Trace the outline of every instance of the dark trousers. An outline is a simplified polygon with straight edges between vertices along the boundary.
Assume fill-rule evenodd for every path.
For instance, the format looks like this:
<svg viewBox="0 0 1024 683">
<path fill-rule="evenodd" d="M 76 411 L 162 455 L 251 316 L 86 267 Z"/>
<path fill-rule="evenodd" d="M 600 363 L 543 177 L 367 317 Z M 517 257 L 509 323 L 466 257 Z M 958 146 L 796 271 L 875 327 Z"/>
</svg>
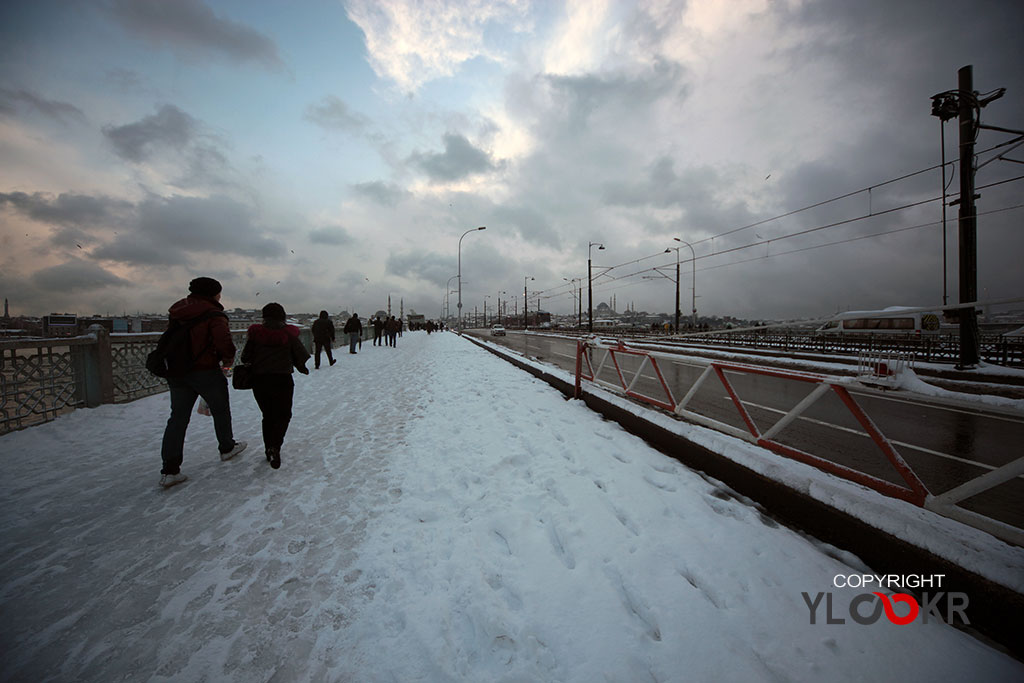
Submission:
<svg viewBox="0 0 1024 683">
<path fill-rule="evenodd" d="M 197 398 L 201 396 L 209 405 L 220 452 L 230 451 L 234 445 L 227 381 L 220 368 L 190 372 L 182 377 L 168 378 L 171 412 L 163 436 L 161 452 L 163 464 L 161 474 L 179 474 L 183 458 L 183 448 L 187 429 Z"/>
<path fill-rule="evenodd" d="M 373 345 L 377 346 L 381 344 L 381 331 L 375 328 L 374 331 Z"/>
<path fill-rule="evenodd" d="M 315 369 L 320 367 L 321 350 L 325 350 L 329 363 L 333 363 L 334 361 L 332 353 L 332 345 L 329 339 L 326 341 L 315 341 Z"/>
<path fill-rule="evenodd" d="M 283 443 L 292 415 L 294 384 L 291 374 L 275 373 L 276 374 L 257 375 L 253 377 L 253 394 L 262 414 L 262 431 L 265 448 L 271 447 L 279 449 Z"/>
</svg>

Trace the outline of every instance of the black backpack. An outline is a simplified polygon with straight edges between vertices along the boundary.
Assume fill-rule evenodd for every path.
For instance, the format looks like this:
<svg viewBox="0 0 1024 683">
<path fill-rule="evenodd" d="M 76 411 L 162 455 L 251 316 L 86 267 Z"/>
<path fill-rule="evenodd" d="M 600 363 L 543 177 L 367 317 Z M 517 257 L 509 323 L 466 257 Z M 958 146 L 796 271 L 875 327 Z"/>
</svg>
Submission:
<svg viewBox="0 0 1024 683">
<path fill-rule="evenodd" d="M 214 316 L 228 317 L 220 311 L 209 311 L 197 317 L 186 321 L 171 320 L 167 329 L 162 334 L 158 341 L 155 349 L 146 356 L 146 368 L 154 375 L 161 378 L 182 376 L 190 371 L 196 359 L 192 352 L 191 337 L 191 329 L 197 324 Z"/>
</svg>

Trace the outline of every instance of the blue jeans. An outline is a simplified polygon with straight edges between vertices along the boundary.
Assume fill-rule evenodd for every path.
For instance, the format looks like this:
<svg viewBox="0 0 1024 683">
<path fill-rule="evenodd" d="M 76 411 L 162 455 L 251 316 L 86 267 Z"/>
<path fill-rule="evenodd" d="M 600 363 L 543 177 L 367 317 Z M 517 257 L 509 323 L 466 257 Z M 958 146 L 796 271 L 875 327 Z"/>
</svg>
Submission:
<svg viewBox="0 0 1024 683">
<path fill-rule="evenodd" d="M 201 396 L 209 405 L 219 448 L 222 453 L 230 451 L 234 445 L 227 381 L 220 368 L 216 369 L 193 371 L 181 377 L 167 378 L 172 409 L 163 437 L 161 453 L 163 464 L 161 474 L 179 474 L 183 458 L 183 450 L 186 432 L 197 398 Z"/>
<path fill-rule="evenodd" d="M 350 353 L 356 353 L 356 347 L 360 337 L 360 333 L 356 333 L 352 332 L 354 333 L 350 333 Z"/>
</svg>

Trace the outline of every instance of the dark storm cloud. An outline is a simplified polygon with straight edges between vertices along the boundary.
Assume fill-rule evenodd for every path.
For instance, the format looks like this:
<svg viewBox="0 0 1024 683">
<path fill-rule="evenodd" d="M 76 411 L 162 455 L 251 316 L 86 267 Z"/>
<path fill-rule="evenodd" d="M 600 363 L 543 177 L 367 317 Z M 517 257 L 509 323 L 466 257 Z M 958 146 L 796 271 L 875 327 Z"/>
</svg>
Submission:
<svg viewBox="0 0 1024 683">
<path fill-rule="evenodd" d="M 502 164 L 495 164 L 486 152 L 472 145 L 466 137 L 458 134 L 445 134 L 443 138 L 445 151 L 440 153 L 413 153 L 408 160 L 423 171 L 433 180 L 442 182 L 457 180 L 476 174 L 497 170 Z"/>
<path fill-rule="evenodd" d="M 403 199 L 411 196 L 411 193 L 394 184 L 377 181 L 355 184 L 353 187 L 360 195 L 367 197 L 380 204 L 386 206 L 395 206 Z"/>
<path fill-rule="evenodd" d="M 406 278 L 423 280 L 443 288 L 448 281 L 456 272 L 457 268 L 456 260 L 450 256 L 429 252 L 408 251 L 389 254 L 386 264 L 386 272 Z"/>
<path fill-rule="evenodd" d="M 111 242 L 93 250 L 92 255 L 96 258 L 115 260 L 138 265 L 151 264 L 165 265 L 188 263 L 189 254 L 231 254 L 260 259 L 268 259 L 285 254 L 285 247 L 281 242 L 263 236 L 261 229 L 255 224 L 251 210 L 243 204 L 224 196 L 214 196 L 205 198 L 174 195 L 170 197 L 155 197 L 145 200 L 136 207 L 135 227 L 132 231 L 121 234 Z"/>
<path fill-rule="evenodd" d="M 532 243 L 541 244 L 557 249 L 561 247 L 561 242 L 558 232 L 554 230 L 545 215 L 533 208 L 525 206 L 509 205 L 504 205 L 493 208 L 493 224 L 512 227 L 516 229 L 524 239 Z"/>
<path fill-rule="evenodd" d="M 253 62 L 269 68 L 278 68 L 282 66 L 276 45 L 269 37 L 249 27 L 218 16 L 204 3 L 198 0 L 114 0 L 110 6 L 114 17 L 126 28 L 156 43 L 167 45 L 185 59 L 195 60 L 200 57 L 195 53 L 221 55 L 239 62 Z"/>
<path fill-rule="evenodd" d="M 125 201 L 103 196 L 95 196 L 65 193 L 55 196 L 43 193 L 28 194 L 22 192 L 0 193 L 0 206 L 7 204 L 33 220 L 53 225 L 76 226 L 109 226 L 118 224 L 123 218 L 123 213 L 131 208 L 131 204 Z"/>
<path fill-rule="evenodd" d="M 676 63 L 665 60 L 658 60 L 646 71 L 636 74 L 614 73 L 593 73 L 575 76 L 545 75 L 542 79 L 551 90 L 562 122 L 580 130 L 593 118 L 600 118 L 602 114 L 634 110 L 648 106 L 653 102 L 667 97 L 681 100 L 689 94 L 685 69 Z"/>
<path fill-rule="evenodd" d="M 150 236 L 140 236 L 136 235 L 119 238 L 112 242 L 95 249 L 90 253 L 94 258 L 125 263 L 135 265 L 178 265 L 188 263 L 188 253 L 182 249 L 164 242 L 158 242 Z"/>
<path fill-rule="evenodd" d="M 142 203 L 139 208 L 139 229 L 141 234 L 151 236 L 160 242 L 178 246 L 191 252 L 229 253 L 258 258 L 270 258 L 284 254 L 285 249 L 282 243 L 262 236 L 254 223 L 250 208 L 228 197 L 218 196 L 203 198 L 174 195 L 168 198 L 153 198 Z"/>
<path fill-rule="evenodd" d="M 41 114 L 65 124 L 69 119 L 78 122 L 84 122 L 86 118 L 83 112 L 77 107 L 69 103 L 47 99 L 35 93 L 25 90 L 15 90 L 0 88 L 0 114 L 12 115 L 20 109 L 24 109 L 30 113 Z"/>
<path fill-rule="evenodd" d="M 94 263 L 78 259 L 74 259 L 62 264 L 42 269 L 34 273 L 31 277 L 32 282 L 41 289 L 53 292 L 66 292 L 76 290 L 95 290 L 110 286 L 129 286 L 131 283 L 110 273 Z"/>
<path fill-rule="evenodd" d="M 156 114 L 148 116 L 137 122 L 120 126 L 107 126 L 103 128 L 103 133 L 113 146 L 115 150 L 122 158 L 136 163 L 144 161 L 150 157 L 153 148 L 158 146 L 173 149 L 181 149 L 191 141 L 195 133 L 196 123 L 192 117 L 173 105 L 163 105 Z"/>
<path fill-rule="evenodd" d="M 311 243 L 337 246 L 349 244 L 355 240 L 341 227 L 325 227 L 309 231 L 309 239 Z"/>
<path fill-rule="evenodd" d="M 308 106 L 305 113 L 305 119 L 326 129 L 357 131 L 363 129 L 369 121 L 365 117 L 353 111 L 341 100 L 334 96 L 326 96 L 319 103 Z"/>
</svg>

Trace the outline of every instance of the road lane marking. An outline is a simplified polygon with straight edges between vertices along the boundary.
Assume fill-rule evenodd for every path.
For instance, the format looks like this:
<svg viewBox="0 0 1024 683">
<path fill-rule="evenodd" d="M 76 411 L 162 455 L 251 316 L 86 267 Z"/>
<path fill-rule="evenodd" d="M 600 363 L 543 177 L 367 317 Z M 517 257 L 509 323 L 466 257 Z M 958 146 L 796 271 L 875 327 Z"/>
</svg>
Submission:
<svg viewBox="0 0 1024 683">
<path fill-rule="evenodd" d="M 876 399 L 901 403 L 927 408 L 937 409 L 979 417 L 991 418 L 1019 424 L 1024 423 L 1024 419 L 1004 415 L 1000 415 L 983 412 L 982 408 L 973 411 L 965 409 L 952 407 L 940 404 L 928 403 L 906 398 L 858 392 L 854 390 L 850 390 L 850 394 L 870 399 Z"/>
<path fill-rule="evenodd" d="M 998 467 L 963 458 L 901 441 L 890 440 L 890 443 L 961 463 L 991 470 L 997 469 Z M 867 433 L 850 428 L 799 415 L 798 420 L 803 420 L 811 423 L 868 438 L 871 438 Z M 742 404 L 747 405 L 767 411 L 784 415 L 788 412 L 747 401 L 741 401 Z M 732 398 L 724 395 L 723 400 L 731 402 Z M 1023 474 L 1017 478 L 1024 478 Z"/>
</svg>

